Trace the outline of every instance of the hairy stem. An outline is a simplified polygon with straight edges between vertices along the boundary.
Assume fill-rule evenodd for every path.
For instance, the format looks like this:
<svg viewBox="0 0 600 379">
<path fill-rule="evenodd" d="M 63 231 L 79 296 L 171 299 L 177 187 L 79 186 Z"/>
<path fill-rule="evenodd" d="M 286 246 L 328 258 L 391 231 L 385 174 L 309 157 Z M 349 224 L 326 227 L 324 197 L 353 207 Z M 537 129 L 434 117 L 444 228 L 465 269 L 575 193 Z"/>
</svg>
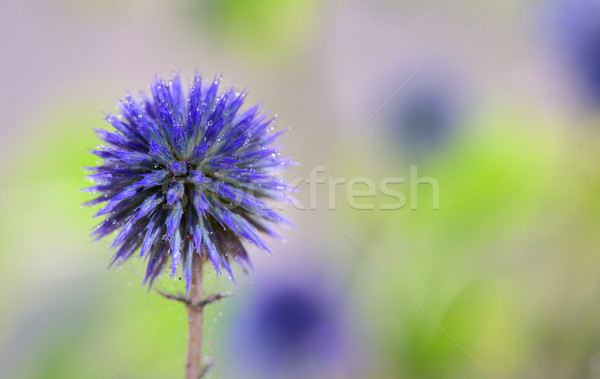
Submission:
<svg viewBox="0 0 600 379">
<path fill-rule="evenodd" d="M 203 328 L 203 307 L 196 305 L 201 303 L 203 295 L 202 286 L 202 267 L 203 263 L 200 255 L 194 254 L 192 265 L 192 281 L 190 291 L 189 305 L 187 303 L 187 310 L 189 322 L 189 340 L 186 370 L 186 379 L 199 379 L 202 374 L 202 350 Z"/>
</svg>

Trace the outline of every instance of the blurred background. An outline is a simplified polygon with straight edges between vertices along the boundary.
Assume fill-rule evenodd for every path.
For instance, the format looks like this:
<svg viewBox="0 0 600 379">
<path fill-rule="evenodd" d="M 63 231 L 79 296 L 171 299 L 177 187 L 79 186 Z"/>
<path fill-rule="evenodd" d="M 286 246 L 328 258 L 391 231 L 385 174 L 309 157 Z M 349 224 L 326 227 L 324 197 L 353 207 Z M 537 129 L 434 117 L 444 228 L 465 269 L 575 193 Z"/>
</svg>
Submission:
<svg viewBox="0 0 600 379">
<path fill-rule="evenodd" d="M 135 261 L 108 271 L 110 240 L 94 244 L 88 235 L 95 224 L 94 210 L 79 206 L 87 200 L 83 168 L 97 162 L 87 151 L 98 143 L 91 129 L 105 126 L 102 111 L 112 112 L 126 91 L 146 90 L 155 74 L 164 77 L 179 71 L 185 80 L 197 70 L 208 79 L 223 73 L 223 84 L 249 88 L 249 103 L 262 102 L 263 108 L 278 115 L 277 128 L 291 127 L 282 150 L 302 164 L 285 174 L 291 180 L 309 177 L 312 169 L 323 165 L 325 182 L 312 191 L 306 180 L 299 180 L 298 206 L 287 206 L 284 213 L 299 227 L 280 231 L 287 242 L 272 241 L 273 257 L 253 250 L 254 273 L 237 272 L 237 286 L 207 270 L 206 279 L 211 290 L 235 289 L 237 295 L 207 309 L 205 351 L 216 363 L 210 378 L 600 378 L 600 232 L 600 2 L 596 0 L 425 1 L 393 0 L 212 0 L 6 1 L 0 15 L 2 137 L 0 141 L 0 371 L 5 378 L 182 378 L 188 335 L 184 308 L 140 287 L 143 263 Z M 408 204 L 400 209 L 383 209 L 394 198 L 382 192 L 355 200 L 374 209 L 359 209 L 345 197 L 349 181 L 364 176 L 378 184 L 387 178 L 406 177 L 406 183 L 389 187 L 406 194 Z M 410 167 L 414 165 L 420 177 L 433 177 L 439 185 L 439 209 L 434 209 L 435 189 L 424 183 L 411 192 Z M 158 288 L 177 289 L 181 285 L 165 276 Z M 329 185 L 335 178 L 345 178 L 345 184 Z"/>
</svg>

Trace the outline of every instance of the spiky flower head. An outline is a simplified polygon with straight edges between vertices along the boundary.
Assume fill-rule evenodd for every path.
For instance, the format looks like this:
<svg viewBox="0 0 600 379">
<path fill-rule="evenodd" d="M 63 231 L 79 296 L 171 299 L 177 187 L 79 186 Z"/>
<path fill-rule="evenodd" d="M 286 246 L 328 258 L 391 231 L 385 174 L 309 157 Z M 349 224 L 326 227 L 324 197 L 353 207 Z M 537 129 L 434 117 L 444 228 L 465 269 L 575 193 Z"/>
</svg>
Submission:
<svg viewBox="0 0 600 379">
<path fill-rule="evenodd" d="M 114 131 L 99 129 L 95 132 L 106 144 L 91 151 L 104 160 L 98 166 L 90 167 L 89 178 L 97 184 L 85 190 L 100 194 L 86 205 L 104 204 L 95 216 L 106 217 L 91 234 L 99 239 L 112 233 L 119 233 L 111 246 L 117 250 L 112 263 L 125 261 L 139 249 L 139 257 L 148 260 L 144 281 L 149 287 L 169 262 L 172 277 L 181 263 L 188 291 L 190 286 L 194 253 L 211 261 L 218 274 L 224 268 L 233 279 L 230 263 L 234 259 L 245 265 L 251 264 L 243 243 L 248 242 L 268 252 L 270 250 L 258 233 L 276 234 L 271 230 L 272 223 L 288 223 L 264 200 L 281 198 L 282 191 L 288 188 L 277 175 L 278 170 L 291 163 L 288 157 L 282 157 L 273 144 L 284 131 L 274 132 L 273 121 L 256 106 L 240 112 L 246 93 L 231 88 L 219 93 L 220 78 L 204 86 L 197 72 L 186 98 L 178 75 L 174 74 L 169 81 L 157 78 L 150 86 L 151 96 L 142 93 L 136 100 L 129 93 L 119 104 L 120 115 L 106 114 L 106 121 L 114 127 Z"/>
</svg>

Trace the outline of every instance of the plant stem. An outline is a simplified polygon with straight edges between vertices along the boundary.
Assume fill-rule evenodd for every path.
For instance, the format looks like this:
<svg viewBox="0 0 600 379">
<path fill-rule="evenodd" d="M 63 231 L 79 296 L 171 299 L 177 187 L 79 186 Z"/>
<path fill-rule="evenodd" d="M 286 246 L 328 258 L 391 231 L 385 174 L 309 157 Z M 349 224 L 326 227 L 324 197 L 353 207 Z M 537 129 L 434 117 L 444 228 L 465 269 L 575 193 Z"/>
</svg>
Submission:
<svg viewBox="0 0 600 379">
<path fill-rule="evenodd" d="M 196 305 L 201 303 L 203 295 L 202 286 L 202 268 L 203 264 L 201 255 L 194 254 L 192 265 L 192 275 L 190 293 L 190 302 L 187 306 L 187 310 L 189 322 L 189 340 L 186 370 L 186 379 L 198 379 L 202 373 L 202 350 L 203 328 L 203 307 Z"/>
</svg>

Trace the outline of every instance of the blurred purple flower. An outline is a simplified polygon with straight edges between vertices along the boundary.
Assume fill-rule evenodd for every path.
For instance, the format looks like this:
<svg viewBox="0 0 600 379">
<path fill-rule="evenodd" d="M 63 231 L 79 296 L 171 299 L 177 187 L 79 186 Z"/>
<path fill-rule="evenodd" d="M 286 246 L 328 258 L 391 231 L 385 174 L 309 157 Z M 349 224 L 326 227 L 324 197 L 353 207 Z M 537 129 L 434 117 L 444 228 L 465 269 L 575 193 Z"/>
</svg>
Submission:
<svg viewBox="0 0 600 379">
<path fill-rule="evenodd" d="M 232 342 L 235 363 L 244 371 L 245 377 L 310 378 L 335 377 L 334 373 L 340 373 L 340 366 L 356 368 L 357 360 L 351 357 L 351 345 L 343 313 L 343 303 L 326 280 L 320 280 L 310 275 L 306 275 L 302 278 L 272 280 L 257 288 L 255 298 L 248 301 L 235 314 L 237 322 L 232 330 Z M 352 373 L 345 373 L 342 377 L 352 377 Z"/>
<path fill-rule="evenodd" d="M 600 0 L 557 0 L 553 9 L 554 19 L 564 50 L 568 55 L 569 60 L 580 77 L 582 85 L 586 87 L 593 102 L 600 103 Z"/>
<path fill-rule="evenodd" d="M 418 161 L 426 159 L 436 152 L 443 150 L 460 131 L 469 109 L 466 105 L 466 101 L 469 96 L 464 80 L 459 80 L 458 75 L 445 73 L 448 70 L 427 70 L 422 76 L 398 87 L 402 90 L 392 98 L 384 115 L 383 124 L 387 126 L 387 133 L 394 149 L 400 145 L 402 152 L 406 153 L 409 157 Z"/>
<path fill-rule="evenodd" d="M 398 102 L 391 112 L 390 122 L 394 124 L 394 129 L 401 141 L 408 149 L 416 151 L 429 150 L 439 146 L 447 139 L 455 125 L 458 111 L 454 100 L 442 89 L 431 88 L 420 88 L 410 93 Z"/>
<path fill-rule="evenodd" d="M 180 263 L 189 289 L 192 271 L 192 258 L 195 253 L 211 261 L 218 274 L 223 267 L 232 276 L 230 262 L 232 258 L 250 264 L 242 242 L 249 242 L 269 252 L 268 247 L 258 233 L 274 234 L 266 222 L 288 222 L 266 204 L 262 199 L 277 199 L 280 192 L 288 188 L 273 172 L 291 163 L 271 146 L 283 132 L 273 132 L 272 121 L 255 106 L 244 112 L 240 111 L 246 95 L 231 88 L 219 94 L 219 79 L 205 86 L 197 73 L 186 99 L 178 74 L 167 81 L 157 78 L 151 86 L 151 97 L 144 94 L 136 101 L 129 93 L 119 105 L 120 115 L 107 114 L 106 119 L 117 131 L 95 130 L 106 145 L 91 151 L 104 160 L 100 165 L 90 168 L 89 178 L 98 184 L 85 190 L 101 194 L 86 205 L 105 204 L 95 216 L 106 216 L 92 234 L 99 238 L 120 230 L 111 247 L 118 248 L 112 263 L 125 261 L 141 246 L 140 257 L 149 259 L 144 282 L 151 286 L 170 258 L 171 276 L 175 274 Z"/>
</svg>

